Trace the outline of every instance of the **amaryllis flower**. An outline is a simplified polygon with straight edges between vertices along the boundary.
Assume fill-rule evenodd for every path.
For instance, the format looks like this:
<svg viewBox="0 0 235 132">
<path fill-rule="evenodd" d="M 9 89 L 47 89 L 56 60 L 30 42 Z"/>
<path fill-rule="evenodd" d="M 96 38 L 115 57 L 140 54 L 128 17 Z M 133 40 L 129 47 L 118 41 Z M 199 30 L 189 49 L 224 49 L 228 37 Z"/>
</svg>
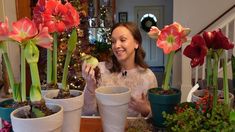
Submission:
<svg viewBox="0 0 235 132">
<path fill-rule="evenodd" d="M 234 46 L 228 39 L 226 36 L 224 36 L 221 30 L 222 29 L 220 29 L 210 32 L 205 32 L 204 31 L 203 36 L 206 42 L 208 48 L 211 48 L 216 50 L 217 49 L 224 49 L 229 50 L 227 49 L 232 49 Z"/>
<path fill-rule="evenodd" d="M 189 31 L 186 32 L 183 27 L 179 24 L 177 23 L 173 23 L 173 24 L 165 26 L 164 29 L 162 29 L 158 39 L 157 42 L 157 46 L 160 48 L 162 48 L 165 54 L 169 54 L 171 51 L 175 51 L 179 49 L 186 40 L 186 35 L 190 34 L 189 33 Z"/>
<path fill-rule="evenodd" d="M 9 30 L 8 23 L 8 19 L 6 16 L 5 21 L 6 22 L 0 22 L 0 41 L 4 41 L 4 40 L 8 39 Z"/>
<path fill-rule="evenodd" d="M 204 63 L 204 59 L 206 55 L 208 50 L 206 45 L 205 41 L 202 36 L 198 35 L 195 35 L 192 39 L 191 44 L 186 47 L 183 53 L 183 54 L 191 59 L 191 67 L 194 67 L 198 65 L 202 65 Z"/>
<path fill-rule="evenodd" d="M 48 28 L 47 27 L 43 27 L 42 30 L 40 30 L 39 34 L 34 38 L 35 40 L 35 45 L 36 43 L 39 47 L 40 46 L 44 48 L 51 49 L 52 51 L 52 43 L 53 39 L 50 35 L 48 31 Z"/>
<path fill-rule="evenodd" d="M 38 28 L 40 26 L 38 25 L 43 25 L 43 16 L 42 15 L 46 9 L 45 8 L 46 0 L 38 0 L 37 4 L 36 5 L 33 10 L 33 20 L 35 23 Z"/>
<path fill-rule="evenodd" d="M 221 29 L 218 29 L 216 32 L 216 34 L 214 40 L 214 44 L 213 48 L 216 49 L 224 49 L 228 50 L 233 48 L 234 46 L 229 40 L 226 36 L 225 37 L 223 33 L 222 33 Z"/>
<path fill-rule="evenodd" d="M 186 37 L 190 32 L 190 30 L 191 29 L 182 27 L 179 23 L 175 22 L 174 23 L 170 25 L 166 25 L 162 30 L 160 30 L 156 27 L 151 27 L 150 32 L 147 34 L 152 38 L 157 39 L 157 43 L 156 43 L 159 48 L 162 48 L 164 53 L 167 54 L 168 54 L 167 61 L 165 68 L 165 74 L 162 88 L 165 90 L 169 90 L 170 88 L 169 84 L 173 62 L 174 54 L 175 56 L 175 51 L 182 47 L 182 43 L 183 43 L 187 41 Z"/>
<path fill-rule="evenodd" d="M 50 34 L 51 33 L 56 32 L 61 32 L 65 31 L 67 23 L 68 24 L 69 24 L 68 19 L 69 19 L 67 14 L 68 12 L 68 10 L 61 2 L 53 0 L 48 0 L 45 7 L 46 9 L 43 14 L 44 24 L 45 27 L 46 25 L 49 29 Z"/>
<path fill-rule="evenodd" d="M 161 31 L 155 26 L 152 26 L 150 29 L 149 33 L 148 31 L 148 36 L 153 39 L 157 39 L 160 34 Z"/>
<path fill-rule="evenodd" d="M 18 21 L 13 23 L 13 30 L 10 34 L 10 38 L 17 41 L 22 44 L 22 42 L 25 42 L 29 40 L 32 40 L 35 44 L 45 48 L 51 49 L 53 38 L 49 35 L 47 27 L 43 27 L 38 34 L 38 30 L 34 22 L 27 18 L 23 18 Z"/>
<path fill-rule="evenodd" d="M 12 32 L 10 34 L 10 38 L 12 38 L 12 39 L 17 41 L 21 43 L 21 42 L 31 38 L 37 35 L 38 34 L 38 30 L 35 24 L 36 23 L 33 23 L 30 19 L 26 18 L 23 18 L 16 22 L 13 22 L 12 26 L 13 28 Z"/>
<path fill-rule="evenodd" d="M 80 24 L 80 20 L 79 15 L 77 11 L 71 4 L 72 3 L 68 3 L 68 2 L 64 5 L 67 7 L 68 11 L 68 17 L 71 19 L 68 19 L 70 24 L 67 25 L 67 29 L 70 28 L 78 26 Z"/>
</svg>

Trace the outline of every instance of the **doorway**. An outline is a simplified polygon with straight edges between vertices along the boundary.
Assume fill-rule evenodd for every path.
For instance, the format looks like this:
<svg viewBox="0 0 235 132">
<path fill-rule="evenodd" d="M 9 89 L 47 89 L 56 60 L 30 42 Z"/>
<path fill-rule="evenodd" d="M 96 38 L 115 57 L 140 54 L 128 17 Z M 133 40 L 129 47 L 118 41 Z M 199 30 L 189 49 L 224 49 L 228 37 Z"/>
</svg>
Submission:
<svg viewBox="0 0 235 132">
<path fill-rule="evenodd" d="M 163 15 L 164 11 L 164 6 L 136 6 L 134 9 L 135 22 L 137 23 L 141 33 L 143 41 L 142 42 L 143 47 L 146 53 L 145 61 L 146 61 L 149 66 L 154 67 L 160 67 L 164 66 L 164 55 L 162 49 L 158 48 L 156 45 L 156 41 L 152 39 L 148 36 L 147 32 L 141 28 L 141 20 L 144 15 L 148 14 L 152 14 L 156 17 L 157 21 L 156 26 L 161 29 L 163 27 L 164 23 L 164 19 Z"/>
<path fill-rule="evenodd" d="M 142 37 L 142 44 L 146 54 L 145 60 L 150 67 L 150 68 L 154 73 L 156 77 L 158 82 L 158 86 L 161 86 L 162 84 L 163 79 L 164 75 L 164 59 L 165 59 L 164 55 L 163 50 L 157 47 L 156 44 L 156 40 L 154 40 L 149 37 L 145 28 L 141 28 L 144 26 L 141 26 L 141 21 L 146 15 L 150 15 L 156 18 L 156 26 L 160 29 L 162 29 L 164 25 L 164 19 L 163 15 L 164 11 L 164 6 L 136 6 L 134 9 L 135 22 L 137 23 L 141 33 Z"/>
</svg>

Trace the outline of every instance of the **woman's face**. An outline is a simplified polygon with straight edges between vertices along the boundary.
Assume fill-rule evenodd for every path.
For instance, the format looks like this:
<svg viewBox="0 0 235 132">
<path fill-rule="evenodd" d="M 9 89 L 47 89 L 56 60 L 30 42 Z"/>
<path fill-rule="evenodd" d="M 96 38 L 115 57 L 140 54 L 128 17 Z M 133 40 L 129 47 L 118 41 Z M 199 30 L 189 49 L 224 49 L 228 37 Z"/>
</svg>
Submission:
<svg viewBox="0 0 235 132">
<path fill-rule="evenodd" d="M 118 26 L 120 27 L 115 28 L 112 33 L 112 48 L 113 52 L 117 59 L 120 63 L 124 63 L 128 61 L 133 61 L 134 63 L 135 55 L 135 49 L 139 48 L 138 47 L 138 44 L 136 40 L 133 37 L 131 33 L 127 28 L 123 26 Z"/>
</svg>

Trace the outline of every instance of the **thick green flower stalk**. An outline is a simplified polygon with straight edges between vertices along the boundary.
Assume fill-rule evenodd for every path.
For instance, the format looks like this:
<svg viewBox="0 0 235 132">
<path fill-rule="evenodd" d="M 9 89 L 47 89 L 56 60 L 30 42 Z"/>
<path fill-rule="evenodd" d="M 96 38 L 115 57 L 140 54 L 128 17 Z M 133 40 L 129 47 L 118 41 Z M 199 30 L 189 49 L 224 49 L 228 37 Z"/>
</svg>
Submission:
<svg viewBox="0 0 235 132">
<path fill-rule="evenodd" d="M 64 91 L 68 91 L 69 89 L 69 87 L 67 87 L 67 83 L 68 69 L 70 63 L 71 57 L 76 47 L 77 39 L 77 34 L 76 29 L 73 29 L 72 33 L 68 41 L 68 47 L 67 51 L 66 58 L 63 71 L 62 84 L 62 88 Z"/>
<path fill-rule="evenodd" d="M 164 75 L 163 89 L 165 90 L 169 90 L 170 89 L 169 85 L 170 81 L 170 77 L 171 71 L 173 65 L 173 61 L 175 53 L 175 51 L 172 51 L 169 55 L 167 59 L 167 63 L 166 68 Z"/>
<path fill-rule="evenodd" d="M 21 89 L 21 94 L 22 102 L 26 101 L 26 71 L 25 73 L 26 69 L 26 66 L 25 57 L 23 53 L 24 51 L 24 47 L 23 46 L 19 46 L 21 47 L 21 53 L 22 53 L 20 58 L 21 58 L 20 62 L 21 62 L 20 72 L 21 70 L 20 75 L 21 75 L 20 78 L 21 76 L 21 81 L 20 85 Z"/>
<path fill-rule="evenodd" d="M 218 67 L 219 57 L 217 53 L 215 51 L 213 54 L 213 73 L 212 82 L 213 86 L 212 84 L 213 88 L 213 109 L 212 107 L 213 111 L 215 111 L 216 105 L 217 107 L 218 95 L 217 97 L 218 93 Z"/>
<path fill-rule="evenodd" d="M 228 83 L 227 68 L 227 56 L 225 55 L 226 56 L 222 59 L 223 67 L 223 81 L 224 95 L 224 102 L 228 107 L 228 108 L 232 107 L 230 106 L 229 97 L 229 92 Z"/>
<path fill-rule="evenodd" d="M 55 32 L 53 34 L 53 51 L 49 49 L 47 49 L 47 83 L 53 83 L 54 85 L 57 84 L 57 55 L 58 39 L 58 34 L 59 33 Z"/>
<path fill-rule="evenodd" d="M 42 98 L 41 93 L 41 88 L 39 75 L 38 68 L 37 64 L 39 59 L 39 51 L 37 47 L 32 41 L 28 41 L 28 43 L 25 47 L 24 50 L 24 54 L 28 64 L 29 64 L 30 68 L 32 84 L 30 90 L 30 100 L 33 102 L 37 101 L 41 101 Z"/>
<path fill-rule="evenodd" d="M 12 69 L 8 55 L 7 50 L 7 46 L 5 41 L 1 41 L 3 42 L 0 42 L 0 50 L 2 53 L 4 61 L 6 65 L 8 76 L 10 84 L 10 88 L 12 89 L 13 96 L 13 100 L 16 102 L 21 102 L 21 94 L 19 84 L 16 84 L 13 73 Z"/>
</svg>

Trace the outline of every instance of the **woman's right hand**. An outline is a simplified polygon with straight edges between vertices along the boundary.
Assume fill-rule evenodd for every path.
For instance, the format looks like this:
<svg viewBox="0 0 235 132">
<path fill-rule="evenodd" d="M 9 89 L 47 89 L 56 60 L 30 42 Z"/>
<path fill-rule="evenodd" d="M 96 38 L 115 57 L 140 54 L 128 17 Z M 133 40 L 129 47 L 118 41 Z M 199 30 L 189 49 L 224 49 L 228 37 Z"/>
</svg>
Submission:
<svg viewBox="0 0 235 132">
<path fill-rule="evenodd" d="M 83 62 L 82 67 L 82 76 L 85 80 L 87 85 L 87 87 L 90 92 L 94 92 L 96 85 L 95 72 L 92 66 L 93 65 L 88 64 L 85 62 Z"/>
</svg>

